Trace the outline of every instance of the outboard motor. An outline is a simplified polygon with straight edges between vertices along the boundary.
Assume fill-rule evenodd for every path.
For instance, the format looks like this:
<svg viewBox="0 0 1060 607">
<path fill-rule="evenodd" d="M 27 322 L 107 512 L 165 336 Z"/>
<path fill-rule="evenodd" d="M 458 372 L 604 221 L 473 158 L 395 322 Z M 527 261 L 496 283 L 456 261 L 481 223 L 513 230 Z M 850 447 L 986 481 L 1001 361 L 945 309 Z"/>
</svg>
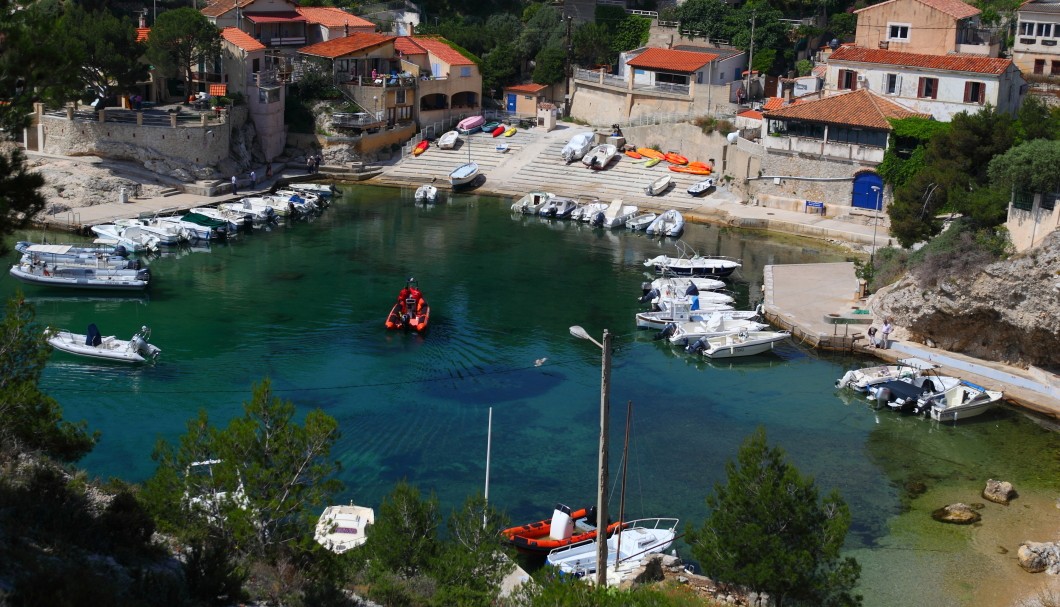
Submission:
<svg viewBox="0 0 1060 607">
<path fill-rule="evenodd" d="M 592 226 L 602 226 L 604 219 L 604 212 L 599 211 L 595 214 L 594 214 L 590 222 Z"/>
<path fill-rule="evenodd" d="M 705 337 L 701 337 L 694 342 L 686 346 L 686 352 L 691 353 L 697 353 L 701 351 L 709 348 L 709 344 Z"/>
<path fill-rule="evenodd" d="M 647 290 L 644 294 L 639 300 L 640 303 L 647 303 L 661 296 L 657 288 L 652 288 Z"/>
<path fill-rule="evenodd" d="M 843 388 L 849 386 L 853 380 L 854 375 L 854 371 L 849 371 L 841 378 L 835 381 L 835 388 Z"/>
<path fill-rule="evenodd" d="M 690 282 L 685 292 L 685 296 L 695 296 L 699 295 L 699 290 L 697 286 L 692 282 Z"/>
<path fill-rule="evenodd" d="M 120 245 L 115 246 L 113 253 L 116 256 L 123 257 L 127 257 L 128 251 L 124 245 L 118 244 Z"/>
<path fill-rule="evenodd" d="M 653 341 L 657 341 L 671 337 L 675 332 L 678 326 L 674 323 L 668 323 L 653 337 Z"/>
<path fill-rule="evenodd" d="M 875 393 L 876 405 L 877 408 L 881 408 L 888 405 L 890 400 L 891 392 L 889 388 L 883 387 L 877 388 Z"/>
</svg>

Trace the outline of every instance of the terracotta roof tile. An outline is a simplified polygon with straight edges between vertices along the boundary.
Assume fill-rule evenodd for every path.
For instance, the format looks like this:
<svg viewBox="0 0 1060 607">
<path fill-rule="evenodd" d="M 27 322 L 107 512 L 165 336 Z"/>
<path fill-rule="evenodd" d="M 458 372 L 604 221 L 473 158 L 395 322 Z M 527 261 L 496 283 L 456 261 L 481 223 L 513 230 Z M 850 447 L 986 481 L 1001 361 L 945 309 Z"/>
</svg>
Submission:
<svg viewBox="0 0 1060 607">
<path fill-rule="evenodd" d="M 879 130 L 892 130 L 887 118 L 898 118 L 915 117 L 930 118 L 931 115 L 912 111 L 864 89 L 830 96 L 817 100 L 807 100 L 775 110 L 763 112 L 766 119 L 788 118 L 827 124 L 864 127 Z"/>
<path fill-rule="evenodd" d="M 748 109 L 738 113 L 737 116 L 752 119 L 763 120 L 763 114 L 758 111 Z"/>
<path fill-rule="evenodd" d="M 916 0 L 921 3 L 953 17 L 956 19 L 963 19 L 981 14 L 980 10 L 960 0 Z M 898 0 L 888 0 L 888 1 L 872 5 L 865 8 L 854 11 L 855 14 L 874 9 L 882 5 L 900 1 Z"/>
<path fill-rule="evenodd" d="M 411 38 L 407 36 L 399 36 L 395 41 L 395 49 L 404 55 L 415 55 L 426 54 L 427 51 L 416 43 L 414 38 Z"/>
<path fill-rule="evenodd" d="M 658 48 L 649 48 L 626 63 L 632 67 L 653 70 L 663 70 L 676 72 L 689 73 L 695 72 L 718 57 L 714 54 L 690 51 L 686 51 Z"/>
<path fill-rule="evenodd" d="M 784 106 L 784 99 L 779 97 L 771 97 L 762 105 L 761 109 L 764 111 L 768 111 L 778 109 Z"/>
<path fill-rule="evenodd" d="M 218 17 L 238 7 L 245 7 L 253 3 L 254 0 L 216 0 L 199 11 L 207 17 Z"/>
<path fill-rule="evenodd" d="M 448 41 L 440 37 L 415 36 L 413 39 L 417 45 L 450 65 L 475 65 L 474 61 L 466 57 L 461 53 L 453 48 Z"/>
<path fill-rule="evenodd" d="M 351 27 L 374 27 L 373 23 L 361 17 L 352 14 L 339 8 L 333 7 L 297 7 L 297 12 L 307 19 L 307 23 L 322 25 L 329 28 L 336 27 L 342 27 L 348 24 Z"/>
<path fill-rule="evenodd" d="M 222 30 L 221 34 L 224 39 L 239 48 L 248 52 L 252 51 L 263 50 L 266 48 L 261 42 L 255 39 L 248 34 L 237 28 L 233 27 L 227 27 Z"/>
<path fill-rule="evenodd" d="M 547 88 L 547 85 L 528 83 L 527 84 L 523 84 L 506 87 L 504 87 L 504 90 L 513 92 L 522 93 L 533 95 L 539 93 Z"/>
<path fill-rule="evenodd" d="M 375 47 L 394 40 L 396 36 L 389 36 L 384 34 L 361 32 L 353 32 L 350 36 L 338 38 L 307 46 L 299 49 L 299 53 L 334 59 L 349 54 Z"/>
<path fill-rule="evenodd" d="M 855 46 L 842 46 L 831 54 L 828 59 L 829 62 L 840 61 L 881 64 L 942 70 L 969 72 L 998 75 L 1004 73 L 1012 63 L 1010 59 L 965 55 L 931 55 L 867 48 Z"/>
</svg>

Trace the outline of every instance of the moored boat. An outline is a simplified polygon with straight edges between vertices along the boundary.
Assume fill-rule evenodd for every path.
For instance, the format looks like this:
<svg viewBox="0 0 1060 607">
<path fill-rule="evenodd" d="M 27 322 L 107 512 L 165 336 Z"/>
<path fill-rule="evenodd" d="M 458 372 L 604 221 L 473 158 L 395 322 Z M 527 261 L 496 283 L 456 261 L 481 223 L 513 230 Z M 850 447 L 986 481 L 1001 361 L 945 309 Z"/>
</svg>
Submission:
<svg viewBox="0 0 1060 607">
<path fill-rule="evenodd" d="M 653 212 L 644 212 L 638 214 L 626 221 L 626 227 L 631 230 L 636 231 L 645 230 L 658 215 Z"/>
<path fill-rule="evenodd" d="M 672 344 L 689 346 L 689 352 L 697 350 L 696 342 L 701 339 L 737 334 L 742 332 L 759 331 L 769 328 L 766 324 L 750 319 L 725 318 L 722 312 L 713 312 L 706 320 L 677 323 L 672 323 L 664 328 L 665 335 Z"/>
<path fill-rule="evenodd" d="M 431 184 L 425 184 L 418 187 L 414 194 L 414 199 L 418 202 L 436 203 L 437 198 L 437 187 Z"/>
<path fill-rule="evenodd" d="M 738 260 L 724 257 L 712 257 L 700 256 L 692 250 L 689 256 L 690 249 L 679 241 L 680 257 L 673 257 L 662 255 L 644 261 L 645 266 L 654 268 L 658 273 L 671 276 L 686 277 L 690 276 L 723 278 L 730 275 L 742 265 Z"/>
<path fill-rule="evenodd" d="M 511 211 L 525 214 L 540 214 L 541 209 L 545 206 L 554 195 L 551 192 L 531 192 L 525 195 L 515 202 L 511 207 Z"/>
<path fill-rule="evenodd" d="M 555 196 L 551 196 L 546 203 L 539 209 L 539 216 L 562 219 L 570 218 L 571 214 L 577 207 L 577 203 L 572 199 L 564 197 Z"/>
<path fill-rule="evenodd" d="M 574 511 L 562 504 L 556 504 L 552 518 L 509 528 L 501 532 L 503 538 L 522 553 L 543 555 L 555 549 L 585 541 L 594 540 L 597 534 L 596 507 L 584 508 Z M 619 527 L 620 523 L 614 522 L 607 526 L 606 533 L 611 533 Z"/>
<path fill-rule="evenodd" d="M 62 244 L 37 244 L 23 241 L 16 244 L 16 250 L 22 253 L 22 262 L 35 262 L 46 263 L 53 267 L 58 265 L 120 269 L 138 269 L 140 265 L 138 260 L 127 258 L 125 249 L 109 246 L 90 247 Z"/>
<path fill-rule="evenodd" d="M 789 331 L 749 330 L 722 336 L 702 338 L 689 345 L 687 350 L 711 359 L 730 358 L 756 355 L 771 351 L 781 342 L 789 339 L 791 335 Z"/>
<path fill-rule="evenodd" d="M 1004 394 L 1000 391 L 990 390 L 976 384 L 962 380 L 956 385 L 939 394 L 930 395 L 922 399 L 918 404 L 918 410 L 922 411 L 929 408 L 931 419 L 938 421 L 956 421 L 966 419 L 980 415 L 995 407 L 1002 399 Z"/>
<path fill-rule="evenodd" d="M 684 225 L 684 218 L 682 214 L 675 209 L 670 209 L 659 215 L 646 229 L 646 234 L 651 235 L 677 237 L 682 234 Z"/>
<path fill-rule="evenodd" d="M 636 205 L 625 204 L 622 200 L 616 199 L 603 211 L 596 214 L 591 223 L 610 229 L 616 228 L 624 226 L 626 221 L 635 215 L 639 209 Z"/>
<path fill-rule="evenodd" d="M 375 524 L 374 510 L 371 508 L 351 505 L 327 506 L 319 518 L 314 533 L 314 539 L 325 548 L 335 553 L 340 554 L 364 544 L 367 538 L 366 533 L 367 526 Z"/>
<path fill-rule="evenodd" d="M 608 208 L 609 204 L 598 200 L 585 203 L 574 210 L 571 216 L 572 220 L 577 220 L 587 223 L 591 223 L 594 217 Z"/>
<path fill-rule="evenodd" d="M 690 300 L 674 301 L 662 309 L 638 312 L 635 316 L 637 327 L 661 330 L 671 323 L 700 322 L 705 322 L 715 313 L 721 314 L 724 320 L 753 320 L 759 316 L 759 310 L 734 310 L 730 303 L 709 303 L 700 305 L 699 309 L 693 309 Z"/>
<path fill-rule="evenodd" d="M 342 193 L 334 184 L 326 184 L 314 182 L 297 182 L 287 185 L 289 189 L 299 192 L 303 192 L 315 194 L 321 198 L 328 199 L 332 198 L 337 193 Z"/>
<path fill-rule="evenodd" d="M 910 377 L 917 377 L 925 373 L 938 368 L 936 364 L 915 357 L 899 359 L 895 364 L 885 365 L 878 365 L 849 371 L 834 383 L 836 388 L 849 388 L 861 392 L 867 392 L 870 386 L 892 380 Z"/>
<path fill-rule="evenodd" d="M 129 340 L 120 340 L 113 336 L 103 336 L 95 324 L 89 324 L 86 334 L 76 334 L 69 331 L 57 331 L 49 329 L 46 334 L 49 345 L 58 350 L 76 355 L 122 362 L 141 363 L 156 359 L 161 350 L 156 346 L 148 342 L 151 333 L 148 327 L 144 326 Z"/>
<path fill-rule="evenodd" d="M 64 266 L 60 265 L 52 267 L 43 262 L 31 262 L 23 261 L 12 266 L 9 273 L 15 278 L 26 283 L 44 286 L 69 288 L 87 290 L 137 291 L 147 289 L 150 278 L 150 269 L 118 269 Z"/>
</svg>

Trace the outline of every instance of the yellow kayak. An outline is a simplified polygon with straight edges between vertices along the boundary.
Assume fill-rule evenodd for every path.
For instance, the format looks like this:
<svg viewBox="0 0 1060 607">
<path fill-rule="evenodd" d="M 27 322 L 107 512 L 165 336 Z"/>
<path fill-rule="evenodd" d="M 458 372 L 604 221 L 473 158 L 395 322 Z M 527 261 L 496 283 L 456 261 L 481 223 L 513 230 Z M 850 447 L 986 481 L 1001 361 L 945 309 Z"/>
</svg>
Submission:
<svg viewBox="0 0 1060 607">
<path fill-rule="evenodd" d="M 515 127 L 511 127 L 504 132 L 504 136 L 506 137 L 510 137 L 513 135 L 517 132 L 517 128 Z"/>
<path fill-rule="evenodd" d="M 645 168 L 649 168 L 653 167 L 661 162 L 662 158 L 649 158 L 645 163 Z"/>
</svg>

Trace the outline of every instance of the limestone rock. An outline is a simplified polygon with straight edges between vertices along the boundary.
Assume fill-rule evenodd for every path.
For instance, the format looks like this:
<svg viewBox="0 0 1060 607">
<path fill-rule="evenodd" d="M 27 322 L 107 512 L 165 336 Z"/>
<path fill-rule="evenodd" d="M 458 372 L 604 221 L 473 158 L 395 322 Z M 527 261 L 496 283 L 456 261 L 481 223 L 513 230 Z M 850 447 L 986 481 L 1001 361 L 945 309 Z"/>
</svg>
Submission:
<svg viewBox="0 0 1060 607">
<path fill-rule="evenodd" d="M 936 286 L 924 285 L 911 274 L 878 292 L 870 305 L 876 318 L 892 317 L 898 329 L 912 341 L 933 343 L 935 347 L 976 357 L 1021 366 L 1033 365 L 1048 368 L 1060 368 L 1060 300 L 1053 291 L 1060 265 L 1060 231 L 1055 231 L 1037 248 L 988 265 L 974 272 L 953 274 L 939 281 Z"/>
<path fill-rule="evenodd" d="M 1010 482 L 1004 481 L 1000 481 L 993 479 L 989 479 L 982 493 L 983 498 L 996 503 L 1008 505 L 1009 501 L 1017 495 Z"/>
<path fill-rule="evenodd" d="M 1060 575 L 1060 544 L 1053 542 L 1048 543 L 1025 541 L 1018 548 L 1018 561 L 1021 567 L 1031 573 L 1038 573 L 1044 571 L 1052 575 Z"/>
<path fill-rule="evenodd" d="M 955 503 L 936 510 L 932 514 L 933 519 L 939 522 L 962 525 L 966 525 L 973 524 L 981 520 L 981 515 L 972 507 L 963 503 Z"/>
</svg>

